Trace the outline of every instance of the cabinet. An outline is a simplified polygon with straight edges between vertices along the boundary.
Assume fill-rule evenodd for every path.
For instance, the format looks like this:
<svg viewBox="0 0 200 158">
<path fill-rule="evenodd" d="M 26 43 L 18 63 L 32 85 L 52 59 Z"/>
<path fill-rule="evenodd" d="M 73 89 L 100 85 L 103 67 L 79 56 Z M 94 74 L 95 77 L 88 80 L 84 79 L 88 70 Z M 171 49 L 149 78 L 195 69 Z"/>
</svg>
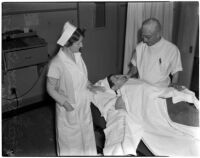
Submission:
<svg viewBox="0 0 200 158">
<path fill-rule="evenodd" d="M 5 37 L 2 43 L 3 45 L 3 73 L 2 80 L 3 78 L 2 89 L 2 111 L 5 112 L 13 110 L 23 106 L 26 106 L 37 102 L 42 100 L 45 93 L 45 77 L 47 66 L 48 59 L 47 44 L 43 39 L 32 33 L 30 34 L 21 33 L 21 35 L 14 37 L 9 35 Z"/>
</svg>

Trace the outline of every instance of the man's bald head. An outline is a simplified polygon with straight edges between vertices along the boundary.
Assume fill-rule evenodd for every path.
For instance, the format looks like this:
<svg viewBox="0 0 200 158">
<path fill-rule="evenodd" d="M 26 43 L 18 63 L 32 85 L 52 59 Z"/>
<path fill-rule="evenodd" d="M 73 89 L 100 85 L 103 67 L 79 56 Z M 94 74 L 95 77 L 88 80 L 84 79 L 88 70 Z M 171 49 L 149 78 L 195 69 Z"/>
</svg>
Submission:
<svg viewBox="0 0 200 158">
<path fill-rule="evenodd" d="M 146 19 L 142 24 L 142 27 L 146 27 L 150 30 L 160 32 L 161 30 L 161 25 L 159 21 L 157 19 L 153 18 L 148 18 L 150 19 Z"/>
<path fill-rule="evenodd" d="M 150 46 L 154 45 L 156 43 L 160 40 L 161 36 L 161 26 L 160 22 L 156 19 L 154 18 L 150 18 L 146 20 L 142 23 L 142 32 L 143 42 Z"/>
</svg>

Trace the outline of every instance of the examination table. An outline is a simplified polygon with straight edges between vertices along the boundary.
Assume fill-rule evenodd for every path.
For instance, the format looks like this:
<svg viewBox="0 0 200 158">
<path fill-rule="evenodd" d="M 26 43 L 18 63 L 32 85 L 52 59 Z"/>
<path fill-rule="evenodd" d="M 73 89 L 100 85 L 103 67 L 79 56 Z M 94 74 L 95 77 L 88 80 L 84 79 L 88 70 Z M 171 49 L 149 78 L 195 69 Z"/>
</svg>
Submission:
<svg viewBox="0 0 200 158">
<path fill-rule="evenodd" d="M 173 105 L 172 98 L 168 98 L 167 100 L 166 98 L 168 112 L 170 119 L 174 122 L 185 125 L 191 126 L 195 126 L 195 127 L 199 126 L 199 112 L 192 104 L 185 102 L 179 102 Z M 105 139 L 105 137 L 103 131 L 104 130 L 106 126 L 106 122 L 102 116 L 101 118 L 101 115 L 98 109 L 93 105 L 91 105 L 92 114 L 93 118 L 95 134 L 96 139 L 97 149 L 99 153 L 102 153 L 104 145 Z M 153 154 L 144 143 L 142 140 L 141 140 L 138 146 L 137 151 L 138 156 L 153 156 Z"/>
</svg>

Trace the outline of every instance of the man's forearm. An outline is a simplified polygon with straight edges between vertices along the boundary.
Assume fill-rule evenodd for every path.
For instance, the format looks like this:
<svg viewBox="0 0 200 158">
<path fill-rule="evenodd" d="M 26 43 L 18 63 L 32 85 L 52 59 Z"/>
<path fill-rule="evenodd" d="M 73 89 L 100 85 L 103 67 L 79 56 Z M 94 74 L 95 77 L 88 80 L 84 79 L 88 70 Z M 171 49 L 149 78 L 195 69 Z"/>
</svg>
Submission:
<svg viewBox="0 0 200 158">
<path fill-rule="evenodd" d="M 180 91 L 185 89 L 185 86 L 182 86 L 177 84 L 178 82 L 179 72 L 177 72 L 173 74 L 171 83 L 170 83 L 169 87 L 171 87 L 175 88 L 175 89 Z"/>
<path fill-rule="evenodd" d="M 129 78 L 130 77 L 137 77 L 138 71 L 137 72 L 137 67 L 136 67 L 132 65 L 131 65 L 129 70 L 127 74 Z"/>
<path fill-rule="evenodd" d="M 172 84 L 177 84 L 178 82 L 179 72 L 177 72 L 173 74 L 172 77 Z"/>
</svg>

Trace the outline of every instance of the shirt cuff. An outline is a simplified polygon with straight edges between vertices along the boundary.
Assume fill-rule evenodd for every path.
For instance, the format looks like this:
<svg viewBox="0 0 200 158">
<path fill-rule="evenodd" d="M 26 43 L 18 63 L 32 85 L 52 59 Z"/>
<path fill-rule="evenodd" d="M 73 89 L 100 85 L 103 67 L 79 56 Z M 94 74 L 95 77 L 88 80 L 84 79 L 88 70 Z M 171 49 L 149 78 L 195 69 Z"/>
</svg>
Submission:
<svg viewBox="0 0 200 158">
<path fill-rule="evenodd" d="M 179 71 L 182 71 L 183 69 L 184 68 L 180 67 L 176 69 L 172 72 L 171 73 L 172 75 Z"/>
</svg>

